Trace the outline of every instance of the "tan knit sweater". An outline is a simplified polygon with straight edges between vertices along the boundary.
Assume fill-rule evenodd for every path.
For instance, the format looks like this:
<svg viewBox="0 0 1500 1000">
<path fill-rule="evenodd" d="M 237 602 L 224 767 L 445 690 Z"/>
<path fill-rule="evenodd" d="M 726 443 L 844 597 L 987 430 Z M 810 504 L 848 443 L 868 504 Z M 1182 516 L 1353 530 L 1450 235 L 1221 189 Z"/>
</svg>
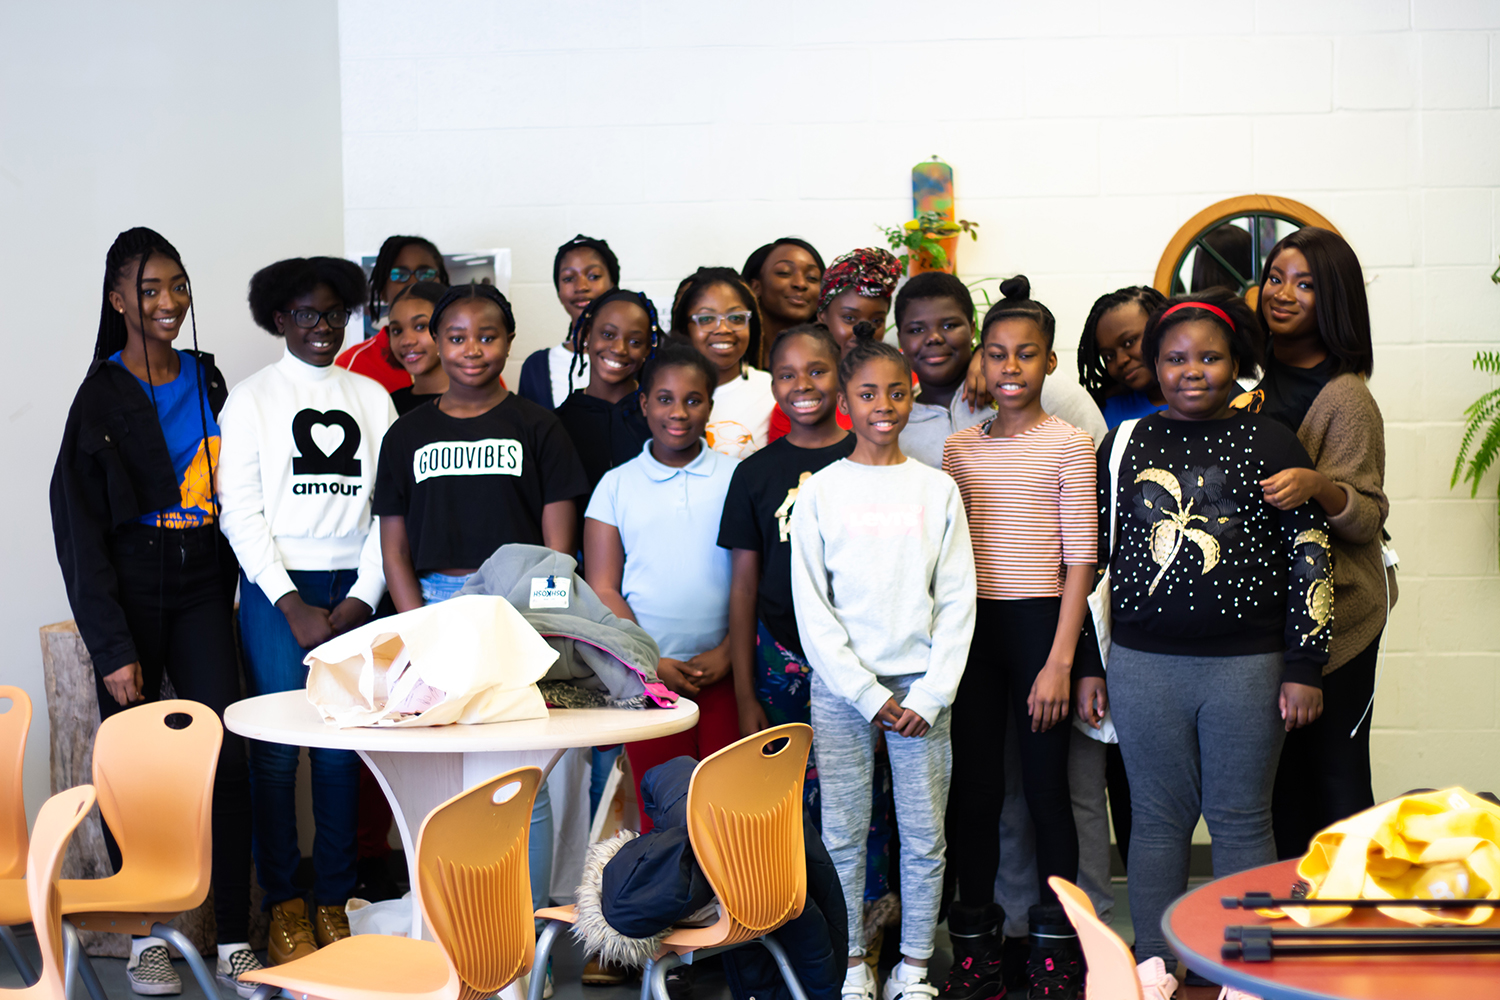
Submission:
<svg viewBox="0 0 1500 1000">
<path fill-rule="evenodd" d="M 1362 376 L 1347 373 L 1331 379 L 1314 400 L 1298 431 L 1298 436 L 1317 470 L 1345 491 L 1347 502 L 1343 512 L 1328 518 L 1333 544 L 1334 616 L 1325 676 L 1353 658 L 1374 640 L 1386 623 L 1386 574 L 1380 546 L 1381 534 L 1390 509 L 1384 489 L 1385 451 L 1382 415 Z M 1397 595 L 1392 574 L 1390 599 L 1393 606 Z"/>
</svg>

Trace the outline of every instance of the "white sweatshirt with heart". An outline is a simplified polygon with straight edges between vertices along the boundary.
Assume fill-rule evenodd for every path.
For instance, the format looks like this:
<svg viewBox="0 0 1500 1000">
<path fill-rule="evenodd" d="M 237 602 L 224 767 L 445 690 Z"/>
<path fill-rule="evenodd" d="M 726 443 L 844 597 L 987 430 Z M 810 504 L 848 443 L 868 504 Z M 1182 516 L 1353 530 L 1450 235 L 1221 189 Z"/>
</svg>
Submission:
<svg viewBox="0 0 1500 1000">
<path fill-rule="evenodd" d="M 382 439 L 397 415 L 389 396 L 378 382 L 333 365 L 317 368 L 286 352 L 281 360 L 253 374 L 233 388 L 219 416 L 222 446 L 217 470 L 222 529 L 249 580 L 273 602 L 296 588 L 287 571 L 358 570 L 357 579 L 348 594 L 374 608 L 385 589 L 378 529 L 371 514 L 371 501 Z"/>
</svg>

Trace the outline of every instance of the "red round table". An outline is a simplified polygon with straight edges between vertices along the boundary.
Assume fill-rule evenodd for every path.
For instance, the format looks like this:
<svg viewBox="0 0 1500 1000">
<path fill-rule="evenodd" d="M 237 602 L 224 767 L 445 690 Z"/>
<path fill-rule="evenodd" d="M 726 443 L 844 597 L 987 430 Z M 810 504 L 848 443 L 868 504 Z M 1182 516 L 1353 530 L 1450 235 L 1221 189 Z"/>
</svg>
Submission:
<svg viewBox="0 0 1500 1000">
<path fill-rule="evenodd" d="M 1261 891 L 1285 898 L 1295 880 L 1296 861 L 1284 861 L 1215 880 L 1179 898 L 1165 913 L 1161 922 L 1170 947 L 1191 969 L 1210 979 L 1273 1000 L 1307 1000 L 1333 998 L 1368 1000 L 1407 1000 L 1430 997 L 1457 1000 L 1500 1000 L 1500 954 L 1437 954 L 1426 956 L 1399 955 L 1278 957 L 1262 964 L 1221 958 L 1225 926 L 1279 924 L 1297 926 L 1289 920 L 1271 921 L 1248 910 L 1223 908 L 1219 898 Z M 1373 910 L 1357 910 L 1336 926 L 1386 927 L 1402 925 Z M 1485 926 L 1500 927 L 1500 916 L 1494 916 Z"/>
</svg>

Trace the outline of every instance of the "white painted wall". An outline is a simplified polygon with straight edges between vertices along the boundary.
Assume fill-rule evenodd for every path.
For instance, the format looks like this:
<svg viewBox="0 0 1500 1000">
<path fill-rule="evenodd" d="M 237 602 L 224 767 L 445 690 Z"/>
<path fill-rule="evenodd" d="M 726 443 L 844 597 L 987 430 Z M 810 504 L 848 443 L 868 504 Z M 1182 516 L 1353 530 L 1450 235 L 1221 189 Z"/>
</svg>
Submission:
<svg viewBox="0 0 1500 1000">
<path fill-rule="evenodd" d="M 10 296 L 0 315 L 0 335 L 10 357 L 0 464 L 5 471 L 7 529 L 0 536 L 0 628 L 6 643 L 0 678 L 28 689 L 36 712 L 27 758 L 27 802 L 33 815 L 48 793 L 48 741 L 37 627 L 71 617 L 54 554 L 47 501 L 48 483 L 69 404 L 91 358 L 99 314 L 104 254 L 117 233 L 136 224 L 154 227 L 176 245 L 192 278 L 201 346 L 215 353 L 231 384 L 279 356 L 280 344 L 252 325 L 245 303 L 245 288 L 252 271 L 283 256 L 343 252 L 337 12 L 332 0 L 260 0 L 253 4 L 201 4 L 186 0 L 119 3 L 72 0 L 66 3 L 0 4 L 0 37 L 7 41 L 0 79 L 0 272 Z"/>
<path fill-rule="evenodd" d="M 960 269 L 968 277 L 1025 272 L 1072 337 L 1095 296 L 1124 284 L 1148 282 L 1167 240 L 1194 212 L 1223 197 L 1260 191 L 1299 199 L 1324 214 L 1349 237 L 1367 270 L 1379 352 L 1372 386 L 1388 421 L 1390 525 L 1404 562 L 1374 740 L 1378 796 L 1420 785 L 1496 786 L 1499 643 L 1494 499 L 1472 501 L 1447 489 L 1462 407 L 1490 385 L 1468 369 L 1475 347 L 1500 342 L 1500 291 L 1487 280 L 1500 248 L 1500 3 L 1495 0 L 1174 0 L 917 4 L 884 0 L 773 5 L 746 1 L 630 0 L 576 5 L 448 0 L 415 11 L 403 0 L 340 0 L 345 246 L 367 248 L 392 232 L 422 232 L 445 248 L 512 247 L 519 357 L 562 336 L 566 320 L 548 275 L 555 246 L 580 231 L 609 239 L 622 261 L 624 282 L 666 305 L 678 280 L 699 264 L 740 265 L 753 247 L 787 232 L 807 236 L 827 257 L 877 240 L 876 227 L 909 217 L 909 167 L 936 152 L 955 166 L 960 216 L 981 222 L 981 242 L 961 248 Z"/>
</svg>

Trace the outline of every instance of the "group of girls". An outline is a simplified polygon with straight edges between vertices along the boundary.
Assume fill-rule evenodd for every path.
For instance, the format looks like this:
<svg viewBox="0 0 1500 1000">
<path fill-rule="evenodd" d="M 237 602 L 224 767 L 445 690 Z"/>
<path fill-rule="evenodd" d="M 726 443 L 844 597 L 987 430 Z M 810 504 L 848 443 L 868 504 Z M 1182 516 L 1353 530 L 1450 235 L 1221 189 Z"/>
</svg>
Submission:
<svg viewBox="0 0 1500 1000">
<path fill-rule="evenodd" d="M 490 285 L 447 287 L 442 255 L 419 236 L 387 239 L 368 284 L 356 265 L 327 256 L 278 261 L 250 281 L 251 316 L 285 343 L 285 357 L 229 391 L 209 355 L 172 349 L 192 296 L 178 253 L 149 229 L 123 233 L 109 253 L 97 356 L 73 406 L 53 482 L 54 530 L 70 598 L 98 673 L 102 716 L 158 694 L 160 678 L 220 711 L 239 694 L 230 608 L 238 572 L 240 639 L 251 694 L 300 688 L 305 650 L 376 615 L 449 599 L 496 548 L 519 541 L 579 555 L 585 580 L 618 616 L 638 622 L 660 645 L 660 679 L 700 706 L 695 730 L 626 747 L 635 775 L 680 754 L 701 758 L 775 722 L 811 721 L 816 737 L 807 790 L 849 904 L 846 1000 L 874 998 L 864 912 L 882 806 L 876 760 L 885 760 L 899 829 L 901 955 L 882 996 L 989 1000 L 1022 983 L 1032 996 L 1077 996 L 1077 956 L 1044 948 L 1003 969 L 996 881 L 1008 867 L 1035 866 L 1032 922 L 1052 919 L 1048 875 L 1079 880 L 1109 847 L 1102 803 L 1107 785 L 1138 927 L 1137 959 L 1170 958 L 1158 918 L 1185 886 L 1191 833 L 1200 813 L 1209 821 L 1217 875 L 1300 852 L 1316 829 L 1369 803 L 1368 703 L 1388 600 L 1380 540 L 1384 518 L 1382 421 L 1364 382 L 1373 362 L 1358 260 L 1335 233 L 1304 228 L 1270 251 L 1256 309 L 1215 288 L 1168 301 L 1148 288 L 1121 289 L 1094 304 L 1079 347 L 1080 386 L 1054 378 L 1056 321 L 1022 276 L 1006 281 L 977 329 L 970 291 L 949 274 L 918 274 L 897 291 L 900 264 L 883 250 L 855 250 L 830 262 L 795 237 L 759 247 L 742 268 L 701 267 L 678 286 L 668 338 L 648 297 L 619 286 L 620 264 L 606 241 L 580 235 L 559 247 L 552 277 L 569 322 L 566 339 L 525 359 L 513 393 L 503 377 L 516 327 L 508 300 Z M 348 932 L 341 908 L 356 880 L 360 770 L 350 754 L 313 751 L 316 880 L 310 909 L 295 888 L 294 752 L 226 736 L 213 800 L 221 975 L 233 986 L 254 961 L 245 934 L 247 823 L 272 919 L 271 961 L 287 961 Z M 1013 731 L 1035 857 L 1000 837 L 1007 729 Z M 1113 629 L 1106 662 L 1086 604 L 1100 570 L 1108 570 Z M 946 907 L 956 960 L 942 988 L 927 979 L 935 928 Z M 131 961 L 138 992 L 169 976 L 144 938 Z M 384 319 L 378 336 L 338 353 L 358 307 Z M 1119 735 L 1118 757 L 1078 733 L 1110 721 Z M 618 981 L 616 971 L 590 966 L 591 982 Z"/>
</svg>

